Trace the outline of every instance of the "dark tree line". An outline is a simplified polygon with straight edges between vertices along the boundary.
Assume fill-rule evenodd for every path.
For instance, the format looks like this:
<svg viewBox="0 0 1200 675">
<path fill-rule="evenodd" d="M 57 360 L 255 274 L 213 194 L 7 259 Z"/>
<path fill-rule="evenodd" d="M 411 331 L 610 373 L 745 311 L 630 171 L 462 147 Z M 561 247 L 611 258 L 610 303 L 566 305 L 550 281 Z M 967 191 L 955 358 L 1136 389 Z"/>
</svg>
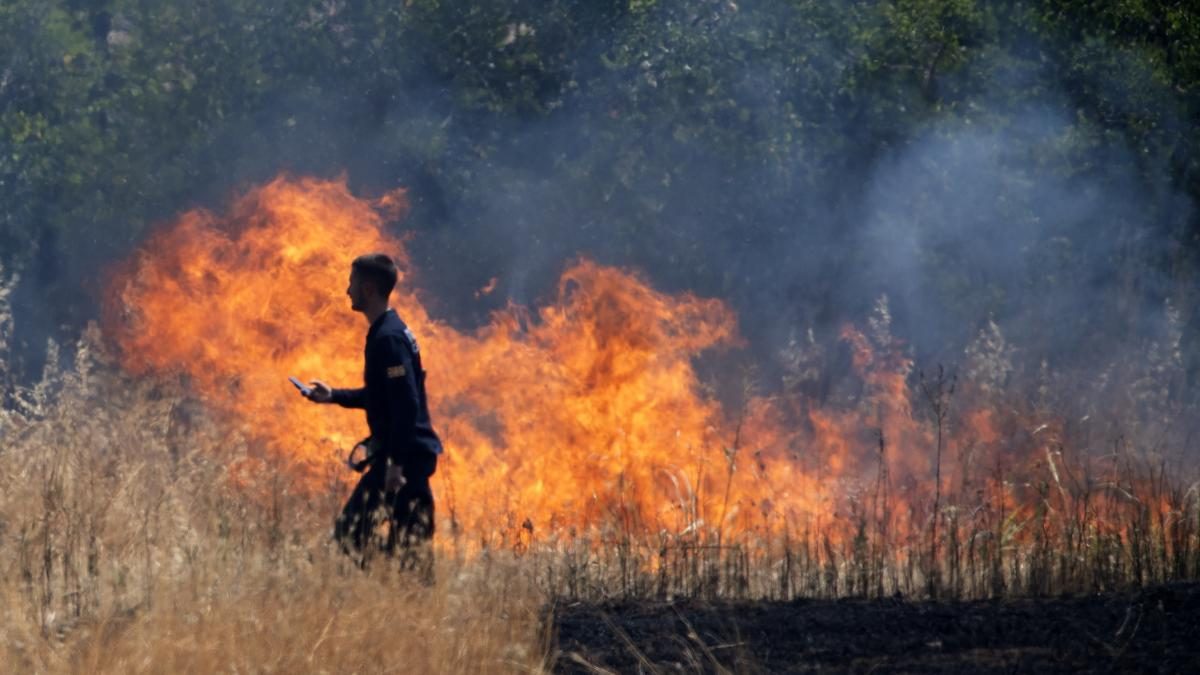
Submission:
<svg viewBox="0 0 1200 675">
<path fill-rule="evenodd" d="M 932 358 L 961 347 L 991 317 L 1033 355 L 1061 355 L 1114 338 L 1136 342 L 1158 336 L 1166 302 L 1182 325 L 1194 374 L 1200 187 L 1200 12 L 1182 0 L 933 0 L 849 1 L 519 0 L 479 3 L 438 0 L 199 0 L 6 0 L 0 17 L 0 262 L 24 275 L 14 302 L 28 341 L 94 317 L 95 298 L 84 292 L 157 223 L 186 207 L 220 204 L 231 192 L 286 170 L 331 175 L 346 171 L 357 190 L 408 185 L 416 208 L 404 226 L 421 232 L 412 245 L 446 317 L 469 324 L 487 313 L 471 294 L 493 275 L 501 278 L 501 297 L 536 300 L 564 262 L 579 253 L 644 270 L 660 286 L 727 298 L 738 308 L 752 342 L 771 346 L 808 327 L 828 336 L 842 320 L 864 316 L 880 293 L 890 293 L 901 333 Z"/>
</svg>

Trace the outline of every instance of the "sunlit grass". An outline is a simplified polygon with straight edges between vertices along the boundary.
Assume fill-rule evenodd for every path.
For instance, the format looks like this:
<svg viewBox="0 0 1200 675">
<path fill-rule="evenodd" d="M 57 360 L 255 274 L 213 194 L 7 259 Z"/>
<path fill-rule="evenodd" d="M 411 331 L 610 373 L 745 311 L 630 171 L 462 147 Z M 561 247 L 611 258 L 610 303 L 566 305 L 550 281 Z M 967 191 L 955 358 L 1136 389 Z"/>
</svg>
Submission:
<svg viewBox="0 0 1200 675">
<path fill-rule="evenodd" d="M 104 362 L 94 329 L 75 347 L 76 363 L 61 371 L 51 367 L 37 387 L 13 389 L 0 426 L 0 657 L 7 670 L 38 672 L 540 672 L 564 657 L 552 645 L 552 608 L 556 602 L 608 598 L 772 599 L 905 594 L 957 598 L 1091 591 L 1197 577 L 1200 570 L 1200 517 L 1196 487 L 1129 450 L 1070 466 L 1088 467 L 1089 475 L 1070 474 L 1048 453 L 1035 507 L 1021 515 L 973 502 L 972 494 L 942 494 L 936 546 L 930 546 L 925 528 L 903 536 L 888 531 L 879 515 L 892 508 L 883 480 L 859 499 L 861 509 L 818 523 L 797 523 L 782 536 L 747 533 L 717 543 L 713 532 L 667 533 L 642 531 L 623 522 L 603 523 L 585 538 L 547 540 L 519 527 L 481 554 L 458 555 L 478 533 L 454 532 L 442 510 L 436 581 L 429 586 L 377 559 L 365 573 L 331 546 L 327 535 L 347 486 L 331 474 L 326 492 L 299 491 L 290 480 L 288 467 L 257 453 L 249 430 L 232 428 L 187 397 L 185 384 L 129 379 Z M 832 538 L 834 529 L 855 536 Z M 912 523 L 930 514 L 913 512 Z"/>
</svg>

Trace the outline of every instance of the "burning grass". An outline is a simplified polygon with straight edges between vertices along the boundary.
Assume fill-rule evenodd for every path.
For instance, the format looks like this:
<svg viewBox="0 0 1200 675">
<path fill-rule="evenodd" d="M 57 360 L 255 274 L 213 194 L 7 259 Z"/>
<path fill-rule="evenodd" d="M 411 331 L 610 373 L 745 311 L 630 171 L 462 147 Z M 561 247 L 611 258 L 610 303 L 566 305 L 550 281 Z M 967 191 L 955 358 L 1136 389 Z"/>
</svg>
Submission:
<svg viewBox="0 0 1200 675">
<path fill-rule="evenodd" d="M 351 196 L 343 183 L 281 179 L 249 194 L 223 215 L 187 213 L 114 274 L 104 333 L 93 327 L 74 348 L 75 364 L 61 371 L 53 345 L 46 374 L 34 387 L 8 386 L 0 420 L 0 592 L 4 597 L 0 657 L 25 669 L 53 671 L 274 670 L 539 671 L 555 660 L 542 609 L 564 599 L 636 598 L 763 599 L 859 596 L 983 598 L 1114 589 L 1200 577 L 1200 512 L 1188 411 L 1179 408 L 1168 381 L 1177 366 L 1178 335 L 1170 335 L 1143 359 L 1103 373 L 1108 389 L 1072 391 L 1044 368 L 1035 387 L 1012 378 L 1011 349 L 992 325 L 967 350 L 962 380 L 944 370 L 918 374 L 891 329 L 885 300 L 862 329 L 846 326 L 839 346 L 849 355 L 850 377 L 821 399 L 805 393 L 813 374 L 829 366 L 812 340 L 788 352 L 781 390 L 766 397 L 749 385 L 736 406 L 705 389 L 693 363 L 737 344 L 736 319 L 720 301 L 660 293 L 633 274 L 581 260 L 566 269 L 555 298 L 539 309 L 508 306 L 477 332 L 461 333 L 427 315 L 407 272 L 394 300 L 426 346 L 434 419 L 449 448 L 435 481 L 439 519 L 437 583 L 425 588 L 378 565 L 364 575 L 329 548 L 329 525 L 349 487 L 337 460 L 362 425 L 351 413 L 306 404 L 285 383 L 288 374 L 354 381 L 362 329 L 344 307 L 345 264 L 362 247 L 403 252 L 401 244 L 381 233 L 385 215 L 404 211 L 401 194 L 369 202 Z M 0 310 L 0 346 L 12 325 Z"/>
<path fill-rule="evenodd" d="M 1071 460 L 1047 458 L 1040 502 L 1032 517 L 998 511 L 987 517 L 962 494 L 944 493 L 942 521 L 932 548 L 926 530 L 910 541 L 881 532 L 883 494 L 874 510 L 831 515 L 827 524 L 776 535 L 739 533 L 716 544 L 716 533 L 652 534 L 615 518 L 576 538 L 538 539 L 519 524 L 479 551 L 466 533 L 443 530 L 436 584 L 427 588 L 380 565 L 364 574 L 328 547 L 329 523 L 345 493 L 341 482 L 331 477 L 328 491 L 315 494 L 289 465 L 249 474 L 228 471 L 231 464 L 257 453 L 253 436 L 218 420 L 179 384 L 127 376 L 104 361 L 94 330 L 78 346 L 76 364 L 63 372 L 52 368 L 38 386 L 14 391 L 3 421 L 4 446 L 0 458 L 0 597 L 0 659 L 19 670 L 45 672 L 273 671 L 540 672 L 559 664 L 586 669 L 576 655 L 555 653 L 545 608 L 565 600 L 695 598 L 716 600 L 904 593 L 948 598 L 1029 595 L 1124 587 L 1197 576 L 1195 490 L 1170 487 L 1176 483 L 1127 452 L 1100 460 L 1124 478 L 1066 476 Z M 706 646 L 688 638 L 697 663 L 706 663 Z M 830 534 L 849 527 L 858 533 L 840 545 Z M 746 653 L 739 662 L 752 670 L 755 655 Z"/>
<path fill-rule="evenodd" d="M 435 585 L 427 587 L 377 566 L 366 575 L 328 547 L 329 519 L 340 492 L 317 499 L 289 491 L 285 468 L 249 483 L 234 479 L 227 462 L 249 451 L 237 430 L 218 430 L 173 387 L 134 381 L 92 364 L 86 342 L 76 370 L 50 374 L 37 389 L 19 392 L 20 409 L 5 411 L 0 474 L 0 664 L 19 672 L 539 672 L 545 651 L 540 618 L 543 596 L 512 555 L 498 554 L 466 564 L 443 558 Z"/>
</svg>

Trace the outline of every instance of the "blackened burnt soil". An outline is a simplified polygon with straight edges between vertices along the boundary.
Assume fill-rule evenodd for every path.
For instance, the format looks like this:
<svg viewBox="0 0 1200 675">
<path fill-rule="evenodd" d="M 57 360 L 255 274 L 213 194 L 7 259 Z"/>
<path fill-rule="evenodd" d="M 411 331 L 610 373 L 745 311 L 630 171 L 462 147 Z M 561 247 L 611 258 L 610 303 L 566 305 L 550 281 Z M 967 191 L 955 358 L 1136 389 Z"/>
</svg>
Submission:
<svg viewBox="0 0 1200 675">
<path fill-rule="evenodd" d="M 565 603 L 555 608 L 555 670 L 562 673 L 725 672 L 801 673 L 814 671 L 851 672 L 1200 672 L 1200 584 L 1172 584 L 1133 591 L 1073 597 L 957 602 L 912 602 L 896 599 L 872 600 L 807 600 L 743 603 L 657 602 Z"/>
</svg>

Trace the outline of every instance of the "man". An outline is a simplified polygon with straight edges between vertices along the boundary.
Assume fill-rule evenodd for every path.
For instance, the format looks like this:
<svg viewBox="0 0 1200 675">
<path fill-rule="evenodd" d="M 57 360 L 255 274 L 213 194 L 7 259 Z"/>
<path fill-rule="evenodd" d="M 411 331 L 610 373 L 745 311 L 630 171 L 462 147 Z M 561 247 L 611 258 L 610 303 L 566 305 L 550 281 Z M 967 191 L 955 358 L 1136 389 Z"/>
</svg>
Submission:
<svg viewBox="0 0 1200 675">
<path fill-rule="evenodd" d="M 334 389 L 320 380 L 312 382 L 307 397 L 315 403 L 334 403 L 344 407 L 365 409 L 371 437 L 362 443 L 366 450 L 365 471 L 335 524 L 334 536 L 345 550 L 365 553 L 381 516 L 389 518 L 389 534 L 383 549 L 391 554 L 399 544 L 407 566 L 415 566 L 421 554 L 415 550 L 434 535 L 434 503 L 429 481 L 443 447 L 433 429 L 428 409 L 419 349 L 413 334 L 387 302 L 397 280 L 397 267 L 388 255 L 377 253 L 357 257 L 352 264 L 347 292 L 353 310 L 363 314 L 369 325 L 365 348 L 364 388 Z"/>
</svg>

